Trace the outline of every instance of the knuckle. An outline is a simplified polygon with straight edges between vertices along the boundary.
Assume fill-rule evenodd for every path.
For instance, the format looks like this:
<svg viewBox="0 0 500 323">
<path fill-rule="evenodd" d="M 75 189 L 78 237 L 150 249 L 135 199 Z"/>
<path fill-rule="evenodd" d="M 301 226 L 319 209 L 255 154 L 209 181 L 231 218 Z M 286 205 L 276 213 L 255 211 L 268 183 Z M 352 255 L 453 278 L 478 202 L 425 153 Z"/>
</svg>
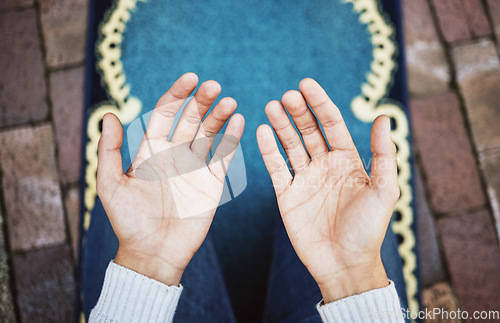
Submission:
<svg viewBox="0 0 500 323">
<path fill-rule="evenodd" d="M 194 125 L 198 125 L 200 121 L 200 117 L 196 115 L 191 114 L 187 114 L 184 118 L 185 121 L 190 124 Z"/>
<path fill-rule="evenodd" d="M 204 129 L 203 134 L 204 132 L 205 137 L 211 140 L 212 139 L 213 139 L 217 136 L 218 132 L 216 131 Z"/>
<path fill-rule="evenodd" d="M 340 120 L 332 119 L 333 120 L 329 120 L 322 122 L 323 128 L 332 128 L 339 124 L 341 122 Z"/>
<path fill-rule="evenodd" d="M 303 135 L 309 135 L 315 132 L 318 128 L 316 124 L 312 123 L 309 123 L 305 125 L 300 129 L 300 131 L 302 134 Z"/>
<path fill-rule="evenodd" d="M 175 114 L 177 114 L 170 110 L 169 110 L 167 106 L 159 106 L 161 107 L 157 107 L 154 111 L 160 115 L 167 119 L 170 119 L 175 118 Z"/>
<path fill-rule="evenodd" d="M 292 139 L 290 140 L 285 142 L 283 146 L 283 147 L 285 151 L 289 151 L 295 149 L 301 145 L 301 141 L 299 140 Z"/>
</svg>

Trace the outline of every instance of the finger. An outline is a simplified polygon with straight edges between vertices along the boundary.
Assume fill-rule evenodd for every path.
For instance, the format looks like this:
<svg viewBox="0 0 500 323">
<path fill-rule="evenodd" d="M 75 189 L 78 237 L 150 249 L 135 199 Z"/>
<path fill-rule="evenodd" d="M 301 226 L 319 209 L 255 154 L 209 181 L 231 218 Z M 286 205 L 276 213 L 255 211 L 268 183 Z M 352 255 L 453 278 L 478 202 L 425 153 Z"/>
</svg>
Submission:
<svg viewBox="0 0 500 323">
<path fill-rule="evenodd" d="M 314 79 L 306 78 L 299 83 L 299 88 L 306 101 L 311 107 L 318 118 L 323 128 L 323 130 L 332 150 L 338 149 L 345 150 L 356 149 L 346 125 L 339 110 L 329 97 L 325 91 Z"/>
<path fill-rule="evenodd" d="M 283 158 L 278 149 L 278 147 L 271 128 L 267 125 L 260 125 L 256 134 L 259 148 L 265 164 L 271 178 L 277 197 L 279 197 L 292 182 L 292 176 Z"/>
<path fill-rule="evenodd" d="M 186 73 L 180 77 L 162 97 L 158 101 L 152 113 L 145 135 L 146 139 L 166 139 L 170 133 L 174 122 L 175 116 L 185 101 L 195 89 L 198 83 L 198 78 L 196 74 L 192 73 Z"/>
<path fill-rule="evenodd" d="M 245 121 L 243 116 L 240 114 L 235 114 L 230 119 L 224 135 L 215 152 L 208 166 L 211 172 L 222 182 L 223 181 L 230 163 L 238 146 L 240 140 L 243 133 Z"/>
<path fill-rule="evenodd" d="M 194 138 L 201 122 L 210 107 L 221 91 L 221 87 L 218 82 L 211 80 L 212 81 L 207 81 L 202 84 L 192 100 L 187 104 L 182 113 L 170 140 L 173 143 L 190 143 Z"/>
<path fill-rule="evenodd" d="M 215 137 L 222 128 L 230 116 L 235 111 L 237 104 L 233 98 L 224 98 L 216 105 L 211 113 L 204 120 L 199 128 L 194 141 L 192 143 L 191 148 L 193 152 L 202 159 L 206 160 L 214 141 Z"/>
<path fill-rule="evenodd" d="M 390 136 L 390 119 L 386 116 L 379 116 L 373 123 L 371 134 L 371 147 L 373 158 L 371 172 L 371 180 L 374 186 L 385 196 L 397 199 L 399 192 L 397 169 L 396 147 Z"/>
<path fill-rule="evenodd" d="M 119 181 L 123 175 L 122 160 L 120 150 L 123 139 L 123 130 L 120 122 L 115 115 L 111 113 L 106 113 L 103 118 L 102 133 L 98 145 L 98 157 L 97 180 L 97 188 L 99 192 L 103 192 L 107 188 L 119 182 Z"/>
<path fill-rule="evenodd" d="M 287 110 L 290 114 L 294 122 L 301 134 L 306 148 L 312 159 L 327 153 L 329 149 L 324 137 L 321 131 L 317 120 L 307 105 L 301 93 L 293 90 L 285 93 L 282 98 L 282 101 Z"/>
<path fill-rule="evenodd" d="M 289 118 L 282 105 L 279 101 L 270 101 L 265 108 L 266 113 L 275 132 L 288 157 L 291 166 L 295 174 L 309 165 L 310 160 L 308 155 L 297 132 L 291 123 Z"/>
</svg>

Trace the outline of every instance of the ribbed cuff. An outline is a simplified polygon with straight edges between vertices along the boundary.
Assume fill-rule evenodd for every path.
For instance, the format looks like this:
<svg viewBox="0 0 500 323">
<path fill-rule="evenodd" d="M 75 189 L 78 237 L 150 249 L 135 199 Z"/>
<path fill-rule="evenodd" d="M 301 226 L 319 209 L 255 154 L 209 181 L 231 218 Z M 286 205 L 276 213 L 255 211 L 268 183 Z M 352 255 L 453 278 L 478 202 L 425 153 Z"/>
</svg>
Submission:
<svg viewBox="0 0 500 323">
<path fill-rule="evenodd" d="M 322 305 L 323 301 L 317 304 L 317 308 L 324 323 L 343 322 L 403 322 L 401 308 L 398 295 L 394 283 L 390 280 L 390 284 L 386 287 L 372 290 L 356 295 L 347 297 L 334 302 Z"/>
<path fill-rule="evenodd" d="M 97 303 L 91 313 L 89 320 L 91 322 L 171 322 L 182 290 L 182 286 L 168 286 L 117 264 L 111 261 L 107 268 L 104 282 L 101 294 Z"/>
</svg>

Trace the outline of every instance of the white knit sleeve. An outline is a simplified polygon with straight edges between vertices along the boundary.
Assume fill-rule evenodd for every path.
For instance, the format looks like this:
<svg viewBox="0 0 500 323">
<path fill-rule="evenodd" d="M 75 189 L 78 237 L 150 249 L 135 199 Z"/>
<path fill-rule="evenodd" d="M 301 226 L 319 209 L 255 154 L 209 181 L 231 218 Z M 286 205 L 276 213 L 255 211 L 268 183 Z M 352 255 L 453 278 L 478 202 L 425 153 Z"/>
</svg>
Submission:
<svg viewBox="0 0 500 323">
<path fill-rule="evenodd" d="M 171 322 L 182 290 L 182 286 L 168 286 L 117 264 L 111 261 L 107 268 L 103 287 L 98 302 L 90 314 L 89 321 L 98 323 L 111 322 Z"/>
<path fill-rule="evenodd" d="M 356 295 L 347 297 L 331 303 L 323 304 L 323 301 L 317 304 L 317 308 L 324 323 L 343 322 L 404 322 L 398 295 L 394 284 L 391 280 L 387 287 L 372 290 Z"/>
</svg>

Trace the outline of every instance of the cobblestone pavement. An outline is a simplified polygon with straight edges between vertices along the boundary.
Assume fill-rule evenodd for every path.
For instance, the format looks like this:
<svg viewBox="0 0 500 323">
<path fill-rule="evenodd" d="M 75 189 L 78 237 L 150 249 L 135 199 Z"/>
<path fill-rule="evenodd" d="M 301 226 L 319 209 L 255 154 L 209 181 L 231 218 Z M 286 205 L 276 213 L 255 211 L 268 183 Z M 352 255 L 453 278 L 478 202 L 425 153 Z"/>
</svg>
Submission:
<svg viewBox="0 0 500 323">
<path fill-rule="evenodd" d="M 403 0 L 411 117 L 416 165 L 416 188 L 423 291 L 422 301 L 428 308 L 440 307 L 450 310 L 500 310 L 500 251 L 498 239 L 500 228 L 500 71 L 499 49 L 500 29 L 500 0 Z M 1 174 L 0 245 L 0 322 L 43 322 L 48 321 L 69 322 L 72 317 L 79 200 L 80 144 L 83 102 L 84 72 L 83 68 L 87 13 L 87 0 L 0 0 L 0 170 Z"/>
</svg>

